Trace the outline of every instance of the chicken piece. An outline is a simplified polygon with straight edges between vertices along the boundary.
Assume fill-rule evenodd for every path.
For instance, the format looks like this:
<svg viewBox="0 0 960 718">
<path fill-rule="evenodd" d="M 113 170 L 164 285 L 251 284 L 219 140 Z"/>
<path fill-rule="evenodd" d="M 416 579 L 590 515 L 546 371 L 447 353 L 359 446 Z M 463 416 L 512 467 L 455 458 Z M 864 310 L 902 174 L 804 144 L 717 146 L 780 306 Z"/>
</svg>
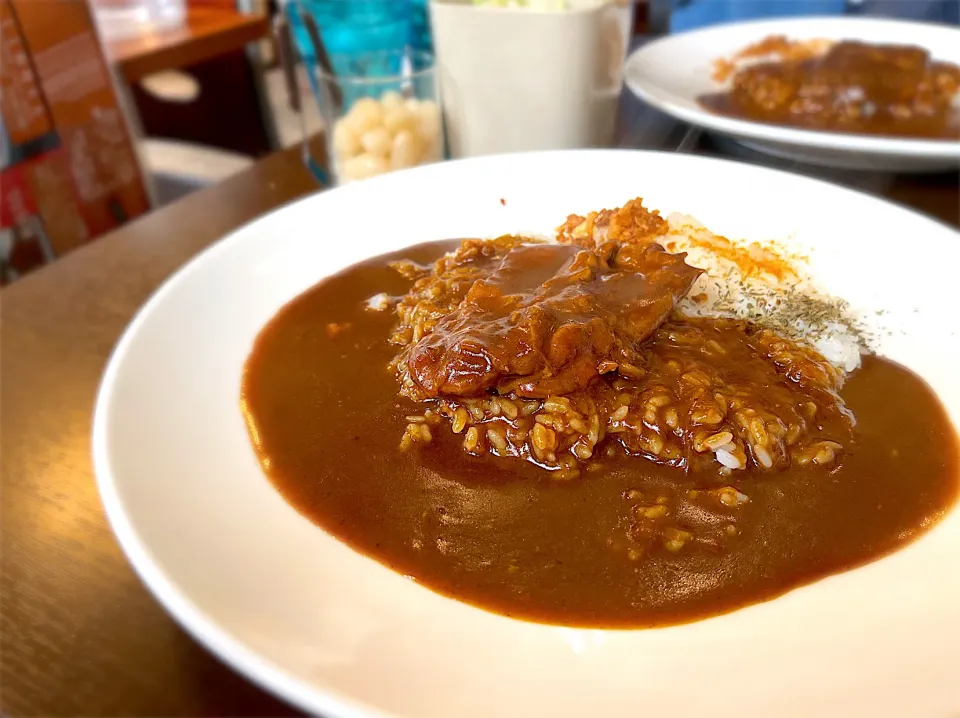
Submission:
<svg viewBox="0 0 960 718">
<path fill-rule="evenodd" d="M 644 207 L 642 198 L 636 198 L 613 210 L 605 209 L 598 212 L 591 212 L 585 217 L 573 214 L 569 215 L 565 223 L 557 228 L 557 240 L 562 243 L 573 244 L 587 248 L 594 248 L 606 242 L 612 241 L 624 244 L 643 244 L 655 241 L 657 237 L 666 234 L 669 228 L 667 221 L 662 218 L 656 210 L 651 211 Z"/>
</svg>

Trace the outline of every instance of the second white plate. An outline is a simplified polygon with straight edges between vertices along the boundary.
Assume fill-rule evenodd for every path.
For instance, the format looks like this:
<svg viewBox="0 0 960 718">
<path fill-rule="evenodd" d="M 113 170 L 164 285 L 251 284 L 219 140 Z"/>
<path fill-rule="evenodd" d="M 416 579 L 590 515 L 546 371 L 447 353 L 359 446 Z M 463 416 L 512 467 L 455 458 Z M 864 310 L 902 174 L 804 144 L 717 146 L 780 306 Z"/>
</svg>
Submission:
<svg viewBox="0 0 960 718">
<path fill-rule="evenodd" d="M 829 17 L 821 18 L 768 20 L 728 24 L 666 37 L 644 46 L 629 56 L 625 70 L 625 81 L 633 92 L 652 106 L 682 121 L 732 137 L 748 147 L 780 157 L 806 163 L 853 169 L 899 172 L 931 171 L 960 168 L 960 142 L 875 136 L 799 129 L 727 117 L 711 113 L 697 103 L 698 96 L 723 89 L 712 77 L 714 63 L 769 35 L 782 35 L 799 40 L 821 38 L 836 40 L 853 39 L 874 43 L 909 43 L 925 48 L 937 59 L 960 63 L 960 30 L 941 25 L 869 18 Z"/>
</svg>

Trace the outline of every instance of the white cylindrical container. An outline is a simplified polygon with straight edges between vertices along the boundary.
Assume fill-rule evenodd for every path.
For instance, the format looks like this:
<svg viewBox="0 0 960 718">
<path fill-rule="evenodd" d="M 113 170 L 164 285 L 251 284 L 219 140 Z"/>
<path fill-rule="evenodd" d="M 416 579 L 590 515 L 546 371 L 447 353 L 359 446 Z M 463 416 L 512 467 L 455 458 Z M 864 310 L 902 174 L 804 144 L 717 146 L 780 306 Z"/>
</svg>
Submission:
<svg viewBox="0 0 960 718">
<path fill-rule="evenodd" d="M 430 0 L 430 15 L 449 146 L 452 157 L 466 157 L 505 152 L 606 146 L 612 142 L 622 81 L 622 69 L 632 21 L 632 3 L 628 0 L 567 0 L 569 8 L 561 10 L 520 9 L 470 4 L 469 0 Z"/>
</svg>

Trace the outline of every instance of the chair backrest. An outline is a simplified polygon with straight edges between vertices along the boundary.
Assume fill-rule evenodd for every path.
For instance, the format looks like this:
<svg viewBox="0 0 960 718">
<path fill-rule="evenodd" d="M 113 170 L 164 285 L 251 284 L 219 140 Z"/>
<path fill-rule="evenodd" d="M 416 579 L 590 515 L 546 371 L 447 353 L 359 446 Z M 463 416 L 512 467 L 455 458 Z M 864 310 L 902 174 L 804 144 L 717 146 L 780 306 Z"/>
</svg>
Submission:
<svg viewBox="0 0 960 718">
<path fill-rule="evenodd" d="M 84 2 L 59 2 L 52 13 L 51 3 L 32 0 L 0 0 L 0 187 L 0 283 L 7 283 L 36 267 L 45 264 L 150 209 L 148 192 L 126 119 L 120 107 L 107 60 L 98 39 L 90 9 Z"/>
</svg>

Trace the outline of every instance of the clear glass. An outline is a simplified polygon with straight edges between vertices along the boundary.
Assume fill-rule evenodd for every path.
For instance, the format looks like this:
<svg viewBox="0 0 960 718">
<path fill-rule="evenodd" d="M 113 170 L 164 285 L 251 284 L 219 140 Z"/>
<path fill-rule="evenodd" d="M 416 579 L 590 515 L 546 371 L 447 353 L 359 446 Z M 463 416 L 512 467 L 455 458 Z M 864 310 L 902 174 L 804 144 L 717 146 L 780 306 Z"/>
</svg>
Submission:
<svg viewBox="0 0 960 718">
<path fill-rule="evenodd" d="M 342 56 L 331 55 L 331 64 L 340 71 L 333 75 L 314 64 L 315 87 L 326 132 L 328 157 L 333 182 L 340 184 L 443 159 L 445 145 L 439 92 L 433 56 L 426 52 L 407 49 L 400 51 L 374 52 Z"/>
</svg>

